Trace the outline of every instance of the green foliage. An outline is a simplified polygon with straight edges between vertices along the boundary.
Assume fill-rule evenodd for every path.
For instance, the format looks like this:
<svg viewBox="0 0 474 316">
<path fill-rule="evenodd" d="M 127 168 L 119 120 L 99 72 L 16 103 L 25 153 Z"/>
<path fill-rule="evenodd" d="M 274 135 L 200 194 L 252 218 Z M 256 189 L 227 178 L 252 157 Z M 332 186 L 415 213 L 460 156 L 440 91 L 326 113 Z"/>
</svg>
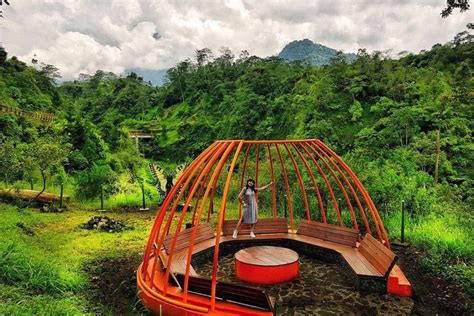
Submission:
<svg viewBox="0 0 474 316">
<path fill-rule="evenodd" d="M 104 190 L 110 193 L 114 191 L 114 187 L 116 180 L 116 175 L 109 165 L 103 161 L 99 161 L 93 164 L 92 168 L 82 171 L 78 172 L 76 179 L 76 194 L 78 198 L 83 198 L 88 199 L 96 197 L 100 195 L 101 186 L 104 186 Z"/>
</svg>

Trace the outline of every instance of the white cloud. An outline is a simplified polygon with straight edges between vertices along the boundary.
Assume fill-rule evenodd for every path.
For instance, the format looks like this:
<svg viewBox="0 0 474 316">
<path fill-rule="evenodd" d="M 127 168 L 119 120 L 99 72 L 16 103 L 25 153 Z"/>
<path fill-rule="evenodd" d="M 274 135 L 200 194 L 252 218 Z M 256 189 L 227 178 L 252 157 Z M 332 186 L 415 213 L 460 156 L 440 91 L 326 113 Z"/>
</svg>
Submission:
<svg viewBox="0 0 474 316">
<path fill-rule="evenodd" d="M 18 0 L 3 8 L 5 19 L 0 20 L 1 40 L 11 55 L 16 55 L 28 62 L 35 53 L 40 61 L 56 65 L 66 79 L 74 78 L 81 72 L 93 73 L 98 69 L 119 72 L 129 68 L 159 69 L 173 66 L 176 62 L 193 56 L 195 50 L 205 47 L 212 48 L 217 55 L 220 46 L 227 46 L 237 55 L 244 49 L 259 56 L 276 55 L 291 40 L 306 38 L 337 49 L 355 52 L 360 46 L 370 50 L 417 51 L 429 48 L 436 43 L 443 43 L 452 39 L 456 33 L 465 29 L 465 25 L 473 20 L 473 10 L 460 14 L 456 12 L 450 18 L 442 19 L 439 14 L 445 4 L 443 0 L 399 1 L 375 1 L 371 0 L 345 1 L 267 0 L 263 1 L 243 0 L 172 1 L 158 0 L 46 0 Z M 161 37 L 158 41 L 152 36 L 158 32 Z"/>
</svg>

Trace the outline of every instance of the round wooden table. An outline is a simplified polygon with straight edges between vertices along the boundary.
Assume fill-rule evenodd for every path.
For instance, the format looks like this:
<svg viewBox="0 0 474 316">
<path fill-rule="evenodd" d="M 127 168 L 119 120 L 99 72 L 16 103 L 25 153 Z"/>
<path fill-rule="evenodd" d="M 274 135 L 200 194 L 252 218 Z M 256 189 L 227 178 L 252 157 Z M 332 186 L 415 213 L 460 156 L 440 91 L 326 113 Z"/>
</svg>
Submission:
<svg viewBox="0 0 474 316">
<path fill-rule="evenodd" d="M 256 246 L 254 247 L 246 248 L 239 251 L 235 254 L 235 264 L 236 274 L 239 279 L 248 283 L 261 284 L 273 284 L 291 281 L 299 276 L 299 258 L 298 253 L 290 249 L 281 247 L 269 246 Z"/>
</svg>

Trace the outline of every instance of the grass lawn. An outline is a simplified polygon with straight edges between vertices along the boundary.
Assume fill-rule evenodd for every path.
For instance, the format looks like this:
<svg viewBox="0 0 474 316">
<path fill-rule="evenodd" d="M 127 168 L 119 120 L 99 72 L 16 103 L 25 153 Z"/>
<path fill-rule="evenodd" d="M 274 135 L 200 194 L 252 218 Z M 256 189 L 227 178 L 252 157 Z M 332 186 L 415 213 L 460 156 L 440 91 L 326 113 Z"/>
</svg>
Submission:
<svg viewBox="0 0 474 316">
<path fill-rule="evenodd" d="M 139 254 L 144 251 L 146 241 L 156 214 L 156 210 L 141 213 L 107 212 L 105 215 L 123 222 L 132 229 L 116 233 L 107 233 L 82 229 L 78 226 L 87 221 L 98 212 L 78 210 L 71 207 L 66 213 L 42 213 L 29 209 L 19 209 L 15 206 L 0 203 L 1 219 L 0 226 L 1 235 L 0 240 L 0 314 L 73 314 L 104 313 L 110 312 L 106 306 L 91 306 L 88 302 L 88 286 L 89 282 L 86 267 L 93 262 L 106 258 L 116 258 Z M 23 222 L 24 227 L 31 229 L 34 235 L 30 236 L 16 225 Z"/>
</svg>

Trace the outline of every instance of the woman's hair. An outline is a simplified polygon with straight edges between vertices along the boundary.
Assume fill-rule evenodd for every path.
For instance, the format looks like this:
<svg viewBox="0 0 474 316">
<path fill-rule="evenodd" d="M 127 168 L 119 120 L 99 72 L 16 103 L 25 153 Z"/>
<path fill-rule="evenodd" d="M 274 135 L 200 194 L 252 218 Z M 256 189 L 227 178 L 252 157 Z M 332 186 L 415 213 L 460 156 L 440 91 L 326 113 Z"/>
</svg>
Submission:
<svg viewBox="0 0 474 316">
<path fill-rule="evenodd" d="M 246 189 L 250 188 L 255 192 L 257 191 L 255 187 L 255 180 L 252 179 L 248 179 L 246 183 Z M 251 188 L 248 184 L 248 182 L 249 182 L 251 181 L 253 182 L 253 186 Z"/>
</svg>

